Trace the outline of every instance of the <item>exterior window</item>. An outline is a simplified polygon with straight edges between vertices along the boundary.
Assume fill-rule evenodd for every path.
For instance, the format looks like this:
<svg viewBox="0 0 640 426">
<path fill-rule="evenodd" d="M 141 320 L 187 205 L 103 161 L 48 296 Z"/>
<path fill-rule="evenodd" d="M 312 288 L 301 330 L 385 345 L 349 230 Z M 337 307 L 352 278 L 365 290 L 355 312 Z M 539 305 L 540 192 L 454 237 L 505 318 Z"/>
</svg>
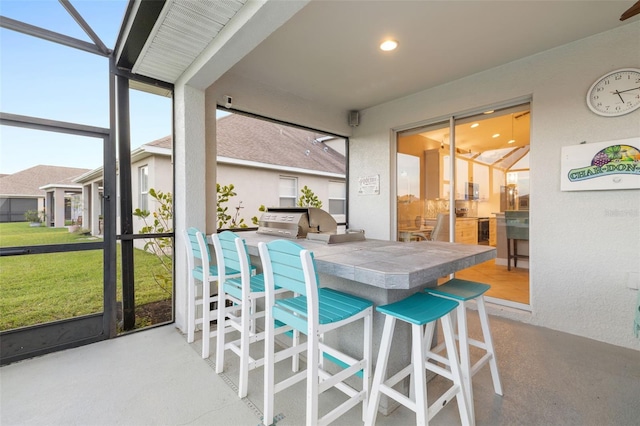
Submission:
<svg viewBox="0 0 640 426">
<path fill-rule="evenodd" d="M 148 166 L 145 165 L 139 168 L 139 208 L 142 210 L 148 210 Z"/>
<path fill-rule="evenodd" d="M 279 203 L 280 207 L 293 207 L 296 205 L 297 187 L 297 178 L 289 177 L 282 177 L 281 175 L 279 183 Z"/>
<path fill-rule="evenodd" d="M 329 182 L 329 214 L 346 214 L 346 184 L 343 182 Z"/>
</svg>

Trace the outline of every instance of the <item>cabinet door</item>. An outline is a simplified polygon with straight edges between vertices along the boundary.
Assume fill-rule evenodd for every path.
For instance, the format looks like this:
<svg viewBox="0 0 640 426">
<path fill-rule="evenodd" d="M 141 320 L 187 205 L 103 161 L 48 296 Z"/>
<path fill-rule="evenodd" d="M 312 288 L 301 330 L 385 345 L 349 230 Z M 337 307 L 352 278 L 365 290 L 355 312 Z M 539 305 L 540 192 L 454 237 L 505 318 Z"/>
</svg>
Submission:
<svg viewBox="0 0 640 426">
<path fill-rule="evenodd" d="M 459 243 L 470 244 L 477 244 L 477 219 L 456 219 L 455 242 Z"/>
<path fill-rule="evenodd" d="M 441 186 L 442 176 L 441 157 L 438 149 L 424 150 L 425 166 L 424 178 L 425 180 L 425 199 L 436 199 L 441 198 Z"/>
<path fill-rule="evenodd" d="M 496 246 L 497 238 L 497 222 L 495 217 L 493 217 L 489 219 L 489 245 L 494 247 Z"/>
</svg>

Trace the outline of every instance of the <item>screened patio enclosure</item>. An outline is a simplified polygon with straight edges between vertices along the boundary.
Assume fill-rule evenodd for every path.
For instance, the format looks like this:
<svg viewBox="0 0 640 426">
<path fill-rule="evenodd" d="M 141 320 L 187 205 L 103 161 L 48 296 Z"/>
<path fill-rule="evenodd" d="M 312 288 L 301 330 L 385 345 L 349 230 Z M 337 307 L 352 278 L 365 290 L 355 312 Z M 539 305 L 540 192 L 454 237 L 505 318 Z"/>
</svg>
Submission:
<svg viewBox="0 0 640 426">
<path fill-rule="evenodd" d="M 102 82 L 103 108 L 109 113 L 100 121 L 109 122 L 108 128 L 5 111 L 0 112 L 0 124 L 7 135 L 26 135 L 32 139 L 58 140 L 57 149 L 79 152 L 86 163 L 100 165 L 102 177 L 91 198 L 91 205 L 83 205 L 81 193 L 92 190 L 71 181 L 67 183 L 53 182 L 41 186 L 42 201 L 7 206 L 3 199 L 2 210 L 8 219 L 17 219 L 17 210 L 36 208 L 45 224 L 39 227 L 30 227 L 28 222 L 7 223 L 14 228 L 3 228 L 3 237 L 0 249 L 0 271 L 3 290 L 0 299 L 3 315 L 0 331 L 0 363 L 5 364 L 59 350 L 111 338 L 138 328 L 154 324 L 138 319 L 145 312 L 136 305 L 149 298 L 143 294 L 136 294 L 136 288 L 154 266 L 155 260 L 143 250 L 134 249 L 134 240 L 173 242 L 172 228 L 160 233 L 135 234 L 132 227 L 131 147 L 130 134 L 131 124 L 129 91 L 132 87 L 158 93 L 158 87 L 164 96 L 171 96 L 173 85 L 141 77 L 137 78 L 116 66 L 114 50 L 107 47 L 70 1 L 61 0 L 59 6 L 79 27 L 90 42 L 28 23 L 28 16 L 21 20 L 8 16 L 0 16 L 0 27 L 7 36 L 20 38 L 21 43 L 37 43 L 37 52 L 44 45 L 54 52 L 74 52 L 72 61 L 82 61 L 76 55 L 78 51 L 89 61 L 101 67 L 106 77 Z M 170 314 L 161 323 L 173 321 L 173 271 L 169 269 L 167 296 L 162 296 Z M 3 137 L 3 148 L 16 150 L 28 155 L 29 146 Z M 85 234 L 73 232 L 69 225 L 90 227 Z M 63 53 L 58 53 L 51 66 L 69 59 Z M 12 59 L 10 51 L 3 51 L 3 61 Z M 50 142 L 51 149 L 56 149 L 56 143 Z"/>
</svg>

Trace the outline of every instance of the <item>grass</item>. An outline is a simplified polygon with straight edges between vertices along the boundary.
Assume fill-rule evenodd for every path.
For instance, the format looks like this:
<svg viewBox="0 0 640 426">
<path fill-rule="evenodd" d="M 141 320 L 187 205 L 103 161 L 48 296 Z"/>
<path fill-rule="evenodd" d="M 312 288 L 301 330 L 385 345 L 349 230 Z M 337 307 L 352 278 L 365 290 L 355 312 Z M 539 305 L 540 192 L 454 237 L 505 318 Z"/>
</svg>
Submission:
<svg viewBox="0 0 640 426">
<path fill-rule="evenodd" d="M 100 249 L 87 251 L 18 256 L 0 256 L 0 331 L 103 311 L 103 253 Z M 94 241 L 96 237 L 89 237 L 71 233 L 65 228 L 30 227 L 27 222 L 0 224 L 0 246 L 4 247 Z M 159 271 L 159 259 L 154 255 L 141 250 L 134 251 L 136 306 L 163 300 L 171 299 L 171 295 L 162 289 L 153 278 L 153 273 Z M 117 250 L 117 299 L 121 300 L 121 254 Z M 142 319 L 141 324 L 149 324 L 149 319 Z"/>
<path fill-rule="evenodd" d="M 28 222 L 15 222 L 13 223 L 0 223 L 0 247 L 55 244 L 95 241 L 96 237 L 85 236 L 78 234 L 69 232 L 66 228 L 52 228 L 43 226 L 37 227 L 30 227 Z"/>
</svg>

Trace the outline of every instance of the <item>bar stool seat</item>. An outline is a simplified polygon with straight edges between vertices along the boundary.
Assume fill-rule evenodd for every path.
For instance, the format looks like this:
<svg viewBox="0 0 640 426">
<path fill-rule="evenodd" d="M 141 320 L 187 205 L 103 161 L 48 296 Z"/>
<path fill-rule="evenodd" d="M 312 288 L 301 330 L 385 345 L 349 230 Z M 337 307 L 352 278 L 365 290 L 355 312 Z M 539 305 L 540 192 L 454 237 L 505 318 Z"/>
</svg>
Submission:
<svg viewBox="0 0 640 426">
<path fill-rule="evenodd" d="M 440 298 L 421 292 L 394 303 L 376 307 L 377 311 L 385 315 L 385 320 L 366 418 L 365 425 L 375 424 L 380 396 L 383 393 L 415 412 L 417 425 L 426 425 L 454 396 L 457 398 L 460 417 L 463 425 L 473 424 L 466 398 L 455 343 L 452 320 L 452 313 L 458 305 L 455 301 Z M 410 323 L 412 330 L 412 346 L 411 363 L 393 376 L 385 380 L 396 319 Z M 442 319 L 444 337 L 449 359 L 450 370 L 427 362 L 428 351 L 427 347 L 431 342 L 437 319 Z M 425 368 L 452 381 L 453 385 L 437 400 L 429 406 L 427 400 L 427 388 Z M 411 376 L 410 393 L 408 397 L 392 388 L 407 376 Z M 427 331 L 423 334 L 424 324 Z"/>
<path fill-rule="evenodd" d="M 460 342 L 460 363 L 472 419 L 474 415 L 474 406 L 472 378 L 485 364 L 489 363 L 495 393 L 499 395 L 503 394 L 494 348 L 484 301 L 484 293 L 490 289 L 490 285 L 482 283 L 454 278 L 439 286 L 425 289 L 427 293 L 445 299 L 455 301 L 457 305 L 457 316 L 458 330 L 455 336 Z M 467 328 L 466 307 L 464 302 L 476 300 L 483 336 L 483 342 L 469 338 Z M 485 352 L 483 356 L 471 366 L 469 345 L 480 348 Z M 432 349 L 432 353 L 439 353 L 446 347 L 443 343 Z M 434 360 L 445 363 L 440 357 L 434 356 Z"/>
</svg>

